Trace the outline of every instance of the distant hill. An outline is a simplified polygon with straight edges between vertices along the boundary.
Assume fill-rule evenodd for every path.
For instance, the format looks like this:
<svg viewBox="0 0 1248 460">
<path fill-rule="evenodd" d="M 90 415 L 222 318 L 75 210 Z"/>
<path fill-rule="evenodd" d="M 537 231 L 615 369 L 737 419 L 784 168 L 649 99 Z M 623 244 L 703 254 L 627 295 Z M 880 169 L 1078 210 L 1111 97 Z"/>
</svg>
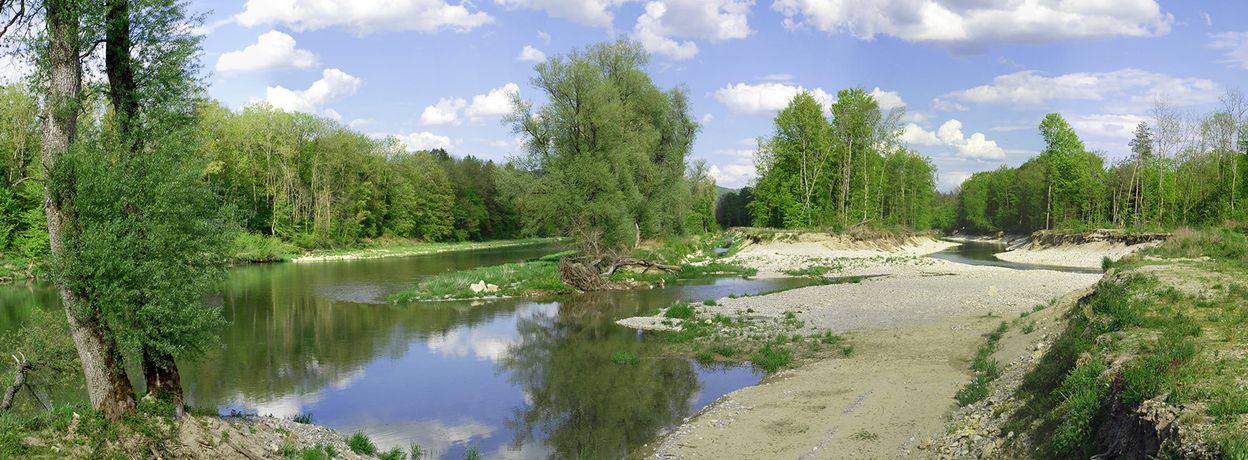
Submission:
<svg viewBox="0 0 1248 460">
<path fill-rule="evenodd" d="M 717 196 L 717 201 L 721 197 L 728 193 L 732 192 L 736 192 L 740 189 L 734 189 L 720 186 L 716 186 Z"/>
</svg>

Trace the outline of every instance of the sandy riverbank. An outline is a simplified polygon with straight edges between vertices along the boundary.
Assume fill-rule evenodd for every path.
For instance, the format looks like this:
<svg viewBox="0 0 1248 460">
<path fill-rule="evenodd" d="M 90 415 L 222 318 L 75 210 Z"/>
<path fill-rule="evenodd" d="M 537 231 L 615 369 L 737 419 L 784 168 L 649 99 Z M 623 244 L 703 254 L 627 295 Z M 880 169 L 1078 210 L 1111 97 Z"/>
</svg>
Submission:
<svg viewBox="0 0 1248 460">
<path fill-rule="evenodd" d="M 1050 247 L 1044 246 L 1026 246 L 995 254 L 997 258 L 1008 262 L 1092 269 L 1101 268 L 1103 259 L 1108 258 L 1115 261 L 1140 249 L 1154 246 L 1160 242 L 1153 242 L 1131 245 L 1107 242 L 1093 242 L 1081 244 L 1063 245 Z"/>
<path fill-rule="evenodd" d="M 836 264 L 840 271 L 869 269 L 875 267 L 894 267 L 900 265 L 921 265 L 928 261 L 922 257 L 959 244 L 926 237 L 909 238 L 899 243 L 877 243 L 853 240 L 848 238 L 822 234 L 816 235 L 806 234 L 787 241 L 772 241 L 747 245 L 731 257 L 725 258 L 724 262 L 738 264 L 757 269 L 759 277 L 785 276 L 784 272 L 814 266 Z"/>
<path fill-rule="evenodd" d="M 963 265 L 919 256 L 956 244 L 929 240 L 888 249 L 830 247 L 820 242 L 765 243 L 743 250 L 733 259 L 763 272 L 780 273 L 810 264 L 838 263 L 838 274 L 884 275 L 857 283 L 814 286 L 761 296 L 719 300 L 719 305 L 699 307 L 708 312 L 745 313 L 757 317 L 778 317 L 791 310 L 812 329 L 828 329 L 845 333 L 856 350 L 853 357 L 813 362 L 768 378 L 763 384 L 730 393 L 659 441 L 650 458 L 888 458 L 930 455 L 921 449 L 943 433 L 947 417 L 956 407 L 953 395 L 970 379 L 969 360 L 987 332 L 1004 319 L 1015 319 L 1023 312 L 1096 282 L 1101 275 Z"/>
</svg>

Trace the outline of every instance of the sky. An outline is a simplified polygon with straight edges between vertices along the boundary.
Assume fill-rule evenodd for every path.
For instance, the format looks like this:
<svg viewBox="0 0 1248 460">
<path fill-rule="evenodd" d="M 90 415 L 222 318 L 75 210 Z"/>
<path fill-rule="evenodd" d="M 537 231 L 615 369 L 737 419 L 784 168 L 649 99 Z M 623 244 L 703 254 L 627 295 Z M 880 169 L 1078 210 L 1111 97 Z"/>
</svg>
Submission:
<svg viewBox="0 0 1248 460">
<path fill-rule="evenodd" d="M 753 180 L 755 139 L 771 134 L 773 117 L 797 91 L 809 91 L 825 104 L 835 100 L 837 90 L 858 86 L 874 94 L 883 109 L 905 109 L 903 140 L 937 164 L 939 188 L 948 191 L 974 172 L 1021 164 L 1043 147 L 1036 127 L 1046 113 L 1061 112 L 1090 147 L 1112 160 L 1126 156 L 1130 133 L 1161 97 L 1176 108 L 1202 114 L 1216 109 L 1225 90 L 1248 84 L 1248 2 L 1240 0 L 1202 1 L 1106 0 L 351 0 L 190 0 L 191 8 L 204 13 L 204 64 L 210 95 L 235 110 L 264 100 L 282 109 L 318 113 L 374 136 L 397 136 L 411 149 L 444 148 L 453 154 L 503 161 L 521 154 L 519 140 L 503 122 L 511 91 L 539 104 L 544 101 L 531 85 L 534 63 L 600 42 L 629 37 L 652 54 L 648 70 L 660 88 L 685 87 L 701 129 L 691 157 L 708 161 L 719 185 L 737 188 Z"/>
</svg>

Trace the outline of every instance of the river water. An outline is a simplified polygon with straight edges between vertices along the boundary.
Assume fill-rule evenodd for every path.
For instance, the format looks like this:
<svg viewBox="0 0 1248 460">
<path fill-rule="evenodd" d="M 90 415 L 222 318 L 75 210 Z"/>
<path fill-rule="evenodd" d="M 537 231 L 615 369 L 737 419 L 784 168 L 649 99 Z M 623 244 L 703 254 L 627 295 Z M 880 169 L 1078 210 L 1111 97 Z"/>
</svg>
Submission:
<svg viewBox="0 0 1248 460">
<path fill-rule="evenodd" d="M 364 431 L 384 449 L 418 443 L 436 458 L 461 458 L 472 445 L 488 458 L 619 458 L 726 393 L 758 382 L 763 375 L 748 365 L 703 365 L 688 359 L 663 358 L 661 339 L 615 325 L 614 320 L 647 312 L 679 300 L 693 301 L 793 287 L 805 280 L 690 279 L 665 288 L 564 296 L 547 301 L 434 302 L 393 305 L 383 299 L 429 274 L 522 260 L 555 252 L 556 246 L 525 247 L 383 259 L 247 266 L 232 269 L 221 299 L 229 325 L 221 331 L 221 346 L 197 362 L 181 365 L 189 403 L 199 407 L 288 417 L 310 413 L 314 422 L 348 433 Z M 44 286 L 0 286 L 0 333 L 15 329 L 33 308 L 58 308 L 56 295 Z M 614 364 L 612 353 L 630 352 L 642 358 L 636 365 Z"/>
</svg>

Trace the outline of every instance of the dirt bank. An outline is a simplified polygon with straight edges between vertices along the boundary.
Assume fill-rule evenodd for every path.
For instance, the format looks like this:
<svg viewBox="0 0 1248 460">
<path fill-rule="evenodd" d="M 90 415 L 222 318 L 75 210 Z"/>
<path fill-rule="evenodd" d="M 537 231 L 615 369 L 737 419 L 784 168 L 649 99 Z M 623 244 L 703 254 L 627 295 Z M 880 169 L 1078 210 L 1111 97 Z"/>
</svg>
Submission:
<svg viewBox="0 0 1248 460">
<path fill-rule="evenodd" d="M 1138 250 L 1159 244 L 1168 236 L 1164 234 L 1129 234 L 1111 231 L 1096 231 L 1092 232 L 1070 234 L 1038 232 L 1025 242 L 1013 245 L 1010 250 L 994 255 L 999 259 L 1011 262 L 1044 265 L 1084 268 L 1101 268 L 1104 257 L 1117 260 Z"/>
<path fill-rule="evenodd" d="M 918 236 L 881 240 L 863 240 L 845 236 L 819 233 L 801 233 L 797 234 L 785 234 L 769 240 L 761 240 L 747 244 L 733 256 L 726 258 L 724 262 L 741 265 L 757 269 L 759 277 L 784 276 L 785 272 L 815 266 L 824 266 L 836 264 L 838 268 L 862 269 L 881 266 L 910 265 L 920 265 L 927 262 L 922 256 L 953 247 L 958 243 L 942 241 L 926 236 Z"/>
</svg>

